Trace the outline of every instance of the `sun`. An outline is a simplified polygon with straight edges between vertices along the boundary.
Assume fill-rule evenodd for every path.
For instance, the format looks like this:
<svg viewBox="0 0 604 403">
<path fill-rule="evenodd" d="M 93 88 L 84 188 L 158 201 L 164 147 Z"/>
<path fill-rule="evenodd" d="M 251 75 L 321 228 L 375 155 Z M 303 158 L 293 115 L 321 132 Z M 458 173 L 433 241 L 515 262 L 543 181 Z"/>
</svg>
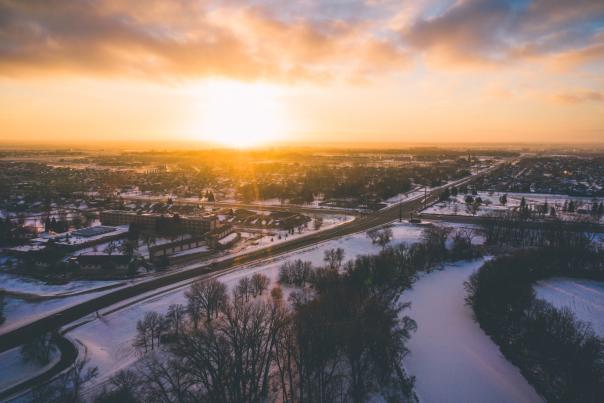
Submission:
<svg viewBox="0 0 604 403">
<path fill-rule="evenodd" d="M 202 88 L 201 119 L 201 134 L 204 140 L 222 144 L 230 147 L 243 148 L 258 146 L 277 140 L 282 140 L 285 133 L 285 115 L 283 106 L 279 99 L 279 89 L 268 84 L 236 82 L 238 81 L 214 80 L 205 83 Z"/>
</svg>

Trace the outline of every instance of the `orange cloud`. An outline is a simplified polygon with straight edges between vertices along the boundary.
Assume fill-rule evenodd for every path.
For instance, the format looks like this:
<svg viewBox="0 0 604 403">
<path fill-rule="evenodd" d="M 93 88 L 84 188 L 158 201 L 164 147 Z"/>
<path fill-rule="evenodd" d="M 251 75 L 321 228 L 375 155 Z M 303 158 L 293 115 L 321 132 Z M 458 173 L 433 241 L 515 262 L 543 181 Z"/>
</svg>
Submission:
<svg viewBox="0 0 604 403">
<path fill-rule="evenodd" d="M 553 97 L 556 101 L 564 104 L 569 104 L 594 103 L 592 102 L 600 103 L 604 102 L 604 93 L 590 90 L 573 90 L 557 94 Z"/>
<path fill-rule="evenodd" d="M 604 53 L 601 30 L 604 23 L 604 3 L 600 0 L 535 0 L 525 4 L 517 1 L 485 0 L 462 0 L 455 3 L 439 15 L 428 18 L 419 18 L 408 28 L 401 32 L 403 41 L 409 43 L 417 52 L 426 54 L 428 59 L 446 67 L 455 66 L 487 67 L 504 66 L 521 61 L 552 61 L 556 63 L 576 66 L 585 63 L 604 60 Z"/>
<path fill-rule="evenodd" d="M 399 69 L 407 63 L 409 57 L 392 43 L 378 39 L 361 23 L 332 22 L 316 25 L 303 20 L 284 22 L 265 11 L 248 7 L 209 7 L 203 2 L 164 2 L 155 0 L 142 2 L 119 2 L 112 0 L 89 2 L 62 0 L 20 2 L 8 0 L 0 0 L 0 14 L 3 20 L 0 31 L 0 74 L 14 76 L 46 75 L 51 73 L 107 75 L 123 75 L 154 79 L 223 76 L 241 79 L 269 78 L 273 80 L 320 79 L 329 76 L 353 74 L 366 68 L 381 70 Z"/>
</svg>

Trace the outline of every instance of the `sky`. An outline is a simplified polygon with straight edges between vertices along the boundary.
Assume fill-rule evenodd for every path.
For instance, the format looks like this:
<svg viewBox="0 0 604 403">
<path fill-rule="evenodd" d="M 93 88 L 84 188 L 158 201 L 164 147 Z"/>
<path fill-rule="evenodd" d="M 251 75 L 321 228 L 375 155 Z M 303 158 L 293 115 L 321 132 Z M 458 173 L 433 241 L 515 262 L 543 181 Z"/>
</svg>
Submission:
<svg viewBox="0 0 604 403">
<path fill-rule="evenodd" d="M 206 1 L 202 0 L 0 0 L 0 142 L 59 142 L 70 144 L 89 142 L 210 142 L 239 147 L 275 142 L 378 142 L 382 143 L 435 142 L 604 142 L 604 0 L 247 0 Z"/>
</svg>

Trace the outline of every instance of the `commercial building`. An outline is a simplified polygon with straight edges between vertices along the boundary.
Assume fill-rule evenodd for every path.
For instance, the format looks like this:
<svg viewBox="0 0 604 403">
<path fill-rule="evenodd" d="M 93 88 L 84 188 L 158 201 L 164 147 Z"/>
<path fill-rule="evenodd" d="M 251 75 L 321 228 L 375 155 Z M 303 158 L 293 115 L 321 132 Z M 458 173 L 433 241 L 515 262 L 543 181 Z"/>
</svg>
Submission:
<svg viewBox="0 0 604 403">
<path fill-rule="evenodd" d="M 149 213 L 141 213 L 119 210 L 105 210 L 100 213 L 100 220 L 103 225 L 126 225 L 135 224 L 144 229 L 160 232 L 169 232 L 188 233 L 198 235 L 202 235 L 214 230 L 217 226 L 217 219 L 215 215 L 208 215 L 196 217 L 175 215 L 171 216 Z"/>
<path fill-rule="evenodd" d="M 160 257 L 173 255 L 182 252 L 192 250 L 196 250 L 201 253 L 205 252 L 206 253 L 211 252 L 207 246 L 207 241 L 205 237 L 194 238 L 176 241 L 153 246 L 149 247 L 149 256 L 152 261 Z"/>
</svg>

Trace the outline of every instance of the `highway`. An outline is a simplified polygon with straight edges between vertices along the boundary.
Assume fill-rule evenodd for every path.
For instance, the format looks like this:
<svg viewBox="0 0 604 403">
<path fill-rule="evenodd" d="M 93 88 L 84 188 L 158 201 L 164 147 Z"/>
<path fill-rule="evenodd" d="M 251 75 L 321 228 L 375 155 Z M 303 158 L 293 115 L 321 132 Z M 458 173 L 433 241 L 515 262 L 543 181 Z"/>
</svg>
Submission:
<svg viewBox="0 0 604 403">
<path fill-rule="evenodd" d="M 192 265 L 187 270 L 168 272 L 161 276 L 142 282 L 129 285 L 90 299 L 77 305 L 72 306 L 0 335 L 0 352 L 19 346 L 37 335 L 58 329 L 77 321 L 88 315 L 110 306 L 145 293 L 188 280 L 204 276 L 210 276 L 215 277 L 249 264 L 260 262 L 265 259 L 340 237 L 368 230 L 396 220 L 400 217 L 406 218 L 422 209 L 425 204 L 429 205 L 437 200 L 442 187 L 429 190 L 425 196 L 402 202 L 368 215 L 358 216 L 352 221 L 338 226 L 234 257 L 225 259 L 219 262 L 209 264 L 205 263 L 197 266 Z M 498 168 L 501 164 L 497 164 L 474 175 L 448 184 L 446 186 L 469 184 L 478 178 L 489 173 Z M 69 364 L 62 360 L 60 365 L 64 366 Z M 57 373 L 57 368 L 52 368 L 53 373 Z M 25 382 L 24 386 L 30 387 L 29 382 Z M 0 399 L 7 397 L 0 395 Z"/>
<path fill-rule="evenodd" d="M 244 209 L 260 211 L 283 211 L 310 214 L 336 214 L 357 215 L 361 214 L 359 210 L 343 208 L 321 207 L 315 207 L 300 205 L 291 205 L 285 204 L 281 205 L 248 203 L 238 202 L 226 202 L 222 201 L 214 202 L 204 202 L 191 198 L 173 198 L 173 204 L 178 205 L 191 205 L 217 208 L 236 209 Z M 162 196 L 121 196 L 122 200 L 148 202 L 164 202 L 170 197 Z"/>
</svg>

